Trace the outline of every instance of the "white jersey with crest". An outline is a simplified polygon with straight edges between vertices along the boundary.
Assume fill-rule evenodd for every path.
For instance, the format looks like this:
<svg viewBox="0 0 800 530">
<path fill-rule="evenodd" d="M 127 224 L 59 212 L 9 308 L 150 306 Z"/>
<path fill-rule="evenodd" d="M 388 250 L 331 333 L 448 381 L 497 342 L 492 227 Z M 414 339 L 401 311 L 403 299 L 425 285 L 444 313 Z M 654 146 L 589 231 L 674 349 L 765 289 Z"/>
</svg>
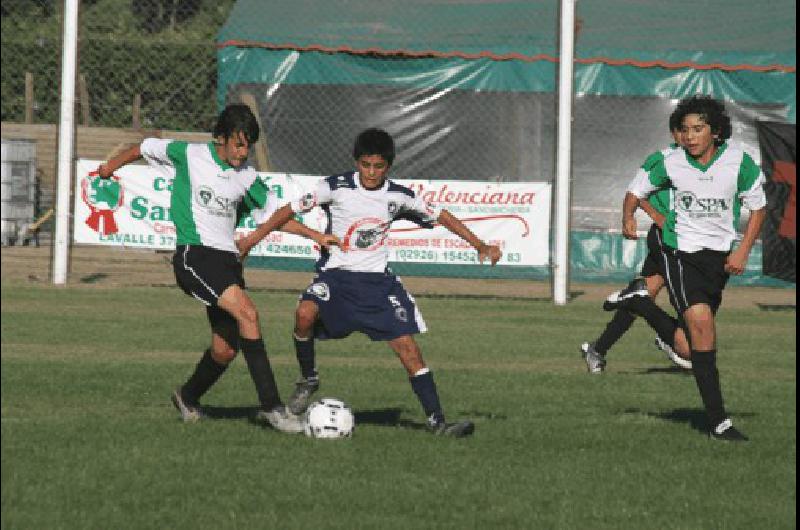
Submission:
<svg viewBox="0 0 800 530">
<path fill-rule="evenodd" d="M 314 191 L 292 202 L 292 209 L 296 212 L 307 212 L 318 205 L 328 218 L 325 233 L 336 235 L 342 243 L 342 249 L 335 247 L 323 251 L 316 267 L 320 270 L 339 269 L 357 272 L 384 272 L 387 268 L 389 252 L 386 242 L 392 222 L 401 219 L 409 220 L 427 228 L 432 228 L 441 210 L 424 201 L 408 188 L 397 184 L 387 179 L 379 189 L 367 190 L 362 186 L 357 171 L 328 177 L 320 181 Z"/>
<path fill-rule="evenodd" d="M 170 211 L 176 230 L 177 245 L 200 245 L 239 254 L 234 239 L 235 227 L 244 214 L 251 213 L 256 223 L 264 223 L 277 208 L 277 201 L 252 167 L 234 168 L 219 158 L 213 143 L 192 143 L 152 138 L 143 141 L 140 147 L 141 154 L 150 165 L 169 169 L 174 175 L 172 186 Z"/>
<path fill-rule="evenodd" d="M 671 190 L 670 207 L 665 220 L 663 230 L 664 242 L 671 247 L 688 252 L 694 252 L 704 249 L 729 252 L 736 237 L 736 229 L 742 205 L 751 210 L 758 210 L 766 206 L 766 197 L 763 189 L 764 177 L 759 167 L 748 154 L 738 148 L 723 144 L 718 149 L 711 161 L 706 165 L 701 165 L 683 149 L 678 149 L 666 156 L 649 158 L 643 173 L 638 174 L 627 190 L 640 198 L 648 196 L 651 192 L 665 188 Z"/>
</svg>

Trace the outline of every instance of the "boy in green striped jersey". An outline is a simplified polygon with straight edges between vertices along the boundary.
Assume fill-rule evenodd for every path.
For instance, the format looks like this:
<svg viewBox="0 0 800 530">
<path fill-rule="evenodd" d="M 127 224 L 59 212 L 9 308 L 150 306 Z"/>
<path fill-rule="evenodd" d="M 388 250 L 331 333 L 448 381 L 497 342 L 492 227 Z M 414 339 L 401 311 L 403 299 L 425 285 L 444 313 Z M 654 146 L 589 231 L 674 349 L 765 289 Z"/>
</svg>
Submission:
<svg viewBox="0 0 800 530">
<path fill-rule="evenodd" d="M 173 393 L 172 401 L 185 422 L 194 422 L 201 418 L 199 399 L 221 376 L 241 348 L 262 407 L 256 416 L 280 431 L 293 433 L 302 432 L 303 422 L 285 407 L 280 398 L 261 333 L 258 312 L 245 290 L 241 257 L 234 239 L 236 226 L 243 214 L 250 213 L 258 224 L 259 233 L 265 235 L 274 230 L 282 230 L 314 239 L 321 247 L 339 243 L 335 237 L 321 234 L 295 221 L 290 204 L 278 209 L 275 199 L 264 182 L 247 163 L 250 147 L 259 139 L 259 125 L 246 105 L 229 105 L 219 116 L 213 133 L 214 141 L 207 143 L 191 143 L 150 138 L 124 151 L 98 168 L 99 176 L 107 179 L 119 168 L 143 157 L 151 165 L 174 172 L 170 206 L 176 230 L 177 242 L 173 265 L 177 283 L 182 290 L 205 305 L 212 333 L 211 346 L 205 352 L 188 381 Z"/>
<path fill-rule="evenodd" d="M 665 277 L 672 304 L 685 321 L 689 331 L 694 375 L 710 424 L 710 437 L 731 441 L 746 441 L 746 437 L 734 427 L 725 410 L 716 363 L 715 315 L 722 301 L 722 293 L 730 274 L 738 275 L 743 273 L 751 250 L 764 221 L 766 200 L 763 188 L 764 178 L 760 169 L 748 154 L 726 142 L 731 136 L 731 124 L 723 103 L 706 96 L 694 96 L 680 101 L 676 111 L 681 122 L 682 148 L 659 160 L 653 160 L 630 186 L 623 203 L 623 236 L 635 237 L 636 222 L 633 216 L 641 199 L 660 189 L 670 189 L 670 207 L 662 230 L 666 253 Z M 644 317 L 654 329 L 667 328 L 671 325 L 653 311 L 654 303 L 647 296 L 631 296 L 621 301 L 620 306 Z M 741 240 L 735 250 L 736 228 L 742 206 L 751 212 Z"/>
<path fill-rule="evenodd" d="M 669 205 L 668 190 L 660 190 L 641 200 L 639 205 L 654 221 L 647 235 L 648 253 L 642 266 L 640 277 L 632 282 L 629 291 L 647 293 L 653 300 L 664 286 L 664 264 L 663 241 L 661 230 Z M 603 307 L 607 310 L 615 310 L 614 315 L 601 334 L 594 342 L 584 342 L 580 348 L 590 373 L 599 374 L 605 370 L 607 351 L 630 329 L 637 316 L 613 302 L 606 302 Z M 691 370 L 690 351 L 685 332 L 674 318 L 674 324 L 674 329 L 669 329 L 669 335 L 664 337 L 657 336 L 656 343 L 677 366 Z M 662 150 L 651 154 L 639 170 L 640 175 L 653 160 L 662 159 L 680 147 L 681 140 L 680 133 L 681 124 L 677 118 L 677 113 L 673 113 L 669 119 L 669 129 L 675 143 Z M 671 318 L 664 311 L 663 318 Z"/>
</svg>

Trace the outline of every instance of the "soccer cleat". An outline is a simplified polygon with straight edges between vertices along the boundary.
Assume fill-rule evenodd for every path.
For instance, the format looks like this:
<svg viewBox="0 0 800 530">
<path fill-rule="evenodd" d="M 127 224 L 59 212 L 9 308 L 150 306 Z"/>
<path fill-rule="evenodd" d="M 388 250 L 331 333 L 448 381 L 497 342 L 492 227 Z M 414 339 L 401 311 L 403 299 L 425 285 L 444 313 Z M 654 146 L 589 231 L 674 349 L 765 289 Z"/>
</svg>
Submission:
<svg viewBox="0 0 800 530">
<path fill-rule="evenodd" d="M 732 426 L 732 423 L 730 419 L 726 419 L 710 431 L 710 437 L 713 439 L 734 442 L 744 442 L 749 440 L 745 435 Z"/>
<path fill-rule="evenodd" d="M 692 369 L 692 364 L 691 360 L 685 359 L 679 355 L 665 342 L 658 336 L 655 339 L 655 343 L 656 347 L 666 354 L 670 361 L 677 366 L 688 371 Z"/>
<path fill-rule="evenodd" d="M 298 415 L 304 413 L 310 404 L 311 396 L 319 389 L 320 383 L 318 378 L 301 378 L 296 383 L 295 389 L 288 401 L 288 408 L 293 414 Z"/>
<path fill-rule="evenodd" d="M 613 311 L 624 305 L 625 302 L 635 297 L 645 297 L 649 296 L 646 281 L 642 278 L 636 278 L 628 284 L 628 286 L 621 290 L 614 292 L 608 296 L 603 304 L 603 309 L 607 311 Z"/>
<path fill-rule="evenodd" d="M 198 404 L 189 404 L 182 397 L 180 389 L 176 389 L 171 396 L 171 401 L 180 414 L 184 423 L 193 423 L 199 421 L 202 417 Z"/>
<path fill-rule="evenodd" d="M 468 420 L 452 423 L 446 423 L 443 421 L 436 423 L 428 423 L 428 430 L 435 435 L 442 436 L 457 437 L 457 438 L 469 436 L 474 432 L 475 428 L 474 423 Z"/>
<path fill-rule="evenodd" d="M 593 374 L 598 374 L 604 371 L 606 364 L 605 356 L 596 351 L 592 343 L 585 342 L 581 345 L 580 350 L 585 361 L 589 372 Z"/>
<path fill-rule="evenodd" d="M 278 405 L 269 411 L 259 410 L 256 415 L 256 419 L 267 423 L 276 430 L 286 433 L 299 433 L 304 431 L 305 427 L 304 421 L 299 417 L 291 413 L 285 405 Z"/>
</svg>

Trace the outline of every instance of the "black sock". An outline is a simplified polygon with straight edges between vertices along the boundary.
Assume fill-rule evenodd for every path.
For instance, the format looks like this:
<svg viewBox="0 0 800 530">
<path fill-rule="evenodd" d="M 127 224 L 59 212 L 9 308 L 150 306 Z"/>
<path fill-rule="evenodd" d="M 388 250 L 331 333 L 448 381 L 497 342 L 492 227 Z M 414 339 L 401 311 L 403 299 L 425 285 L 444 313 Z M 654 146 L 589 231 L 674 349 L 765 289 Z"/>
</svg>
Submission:
<svg viewBox="0 0 800 530">
<path fill-rule="evenodd" d="M 185 402 L 192 404 L 196 404 L 202 396 L 219 378 L 227 368 L 228 364 L 221 364 L 214 360 L 211 354 L 211 350 L 207 349 L 196 366 L 194 371 L 188 380 L 181 388 L 181 395 Z"/>
<path fill-rule="evenodd" d="M 661 340 L 674 347 L 674 335 L 678 325 L 677 321 L 657 305 L 652 299 L 645 297 L 633 297 L 627 303 L 625 307 L 633 313 L 643 317 L 647 322 L 656 332 Z"/>
<path fill-rule="evenodd" d="M 263 409 L 269 411 L 278 405 L 282 404 L 277 387 L 274 376 L 266 351 L 264 343 L 262 339 L 249 339 L 241 338 L 240 343 L 243 355 L 245 359 L 252 379 L 255 385 L 259 400 Z"/>
<path fill-rule="evenodd" d="M 692 350 L 692 370 L 706 411 L 711 425 L 712 429 L 718 425 L 727 418 L 721 390 L 718 371 L 716 365 L 716 350 L 704 351 Z"/>
<path fill-rule="evenodd" d="M 317 379 L 318 375 L 315 364 L 315 355 L 314 340 L 313 336 L 306 339 L 299 339 L 294 335 L 294 343 L 296 352 L 296 356 L 300 367 L 302 377 L 306 379 Z"/>
<path fill-rule="evenodd" d="M 636 316 L 629 312 L 619 308 L 614 314 L 613 318 L 607 325 L 603 332 L 594 344 L 594 349 L 600 354 L 605 355 L 610 348 L 623 336 L 632 325 L 636 318 Z"/>
<path fill-rule="evenodd" d="M 444 422 L 444 415 L 441 407 L 432 372 L 428 371 L 414 376 L 410 378 L 411 385 L 421 404 L 426 417 L 430 423 L 438 424 Z"/>
</svg>

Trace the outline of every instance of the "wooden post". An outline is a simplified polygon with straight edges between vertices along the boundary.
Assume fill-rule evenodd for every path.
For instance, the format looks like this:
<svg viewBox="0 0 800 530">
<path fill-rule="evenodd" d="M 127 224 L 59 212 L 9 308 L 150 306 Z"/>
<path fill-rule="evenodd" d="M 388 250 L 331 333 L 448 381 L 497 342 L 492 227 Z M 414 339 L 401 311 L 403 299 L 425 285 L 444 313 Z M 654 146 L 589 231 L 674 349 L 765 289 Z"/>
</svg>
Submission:
<svg viewBox="0 0 800 530">
<path fill-rule="evenodd" d="M 25 123 L 33 123 L 34 90 L 34 83 L 33 74 L 30 72 L 25 72 Z"/>
<path fill-rule="evenodd" d="M 134 95 L 132 110 L 132 128 L 136 130 L 141 129 L 141 121 L 140 117 L 141 107 L 141 95 L 142 94 L 138 93 Z"/>
<path fill-rule="evenodd" d="M 90 104 L 89 99 L 89 94 L 86 80 L 84 74 L 79 74 L 79 82 L 80 104 L 82 116 L 82 122 L 83 126 L 90 126 L 91 124 Z"/>
<path fill-rule="evenodd" d="M 257 169 L 261 171 L 267 172 L 271 171 L 271 166 L 269 158 L 268 148 L 266 138 L 266 131 L 261 122 L 257 103 L 255 98 L 252 94 L 246 93 L 242 93 L 240 97 L 241 101 L 251 109 L 259 125 L 260 131 L 259 139 L 254 147 L 255 151 L 257 165 Z"/>
</svg>

